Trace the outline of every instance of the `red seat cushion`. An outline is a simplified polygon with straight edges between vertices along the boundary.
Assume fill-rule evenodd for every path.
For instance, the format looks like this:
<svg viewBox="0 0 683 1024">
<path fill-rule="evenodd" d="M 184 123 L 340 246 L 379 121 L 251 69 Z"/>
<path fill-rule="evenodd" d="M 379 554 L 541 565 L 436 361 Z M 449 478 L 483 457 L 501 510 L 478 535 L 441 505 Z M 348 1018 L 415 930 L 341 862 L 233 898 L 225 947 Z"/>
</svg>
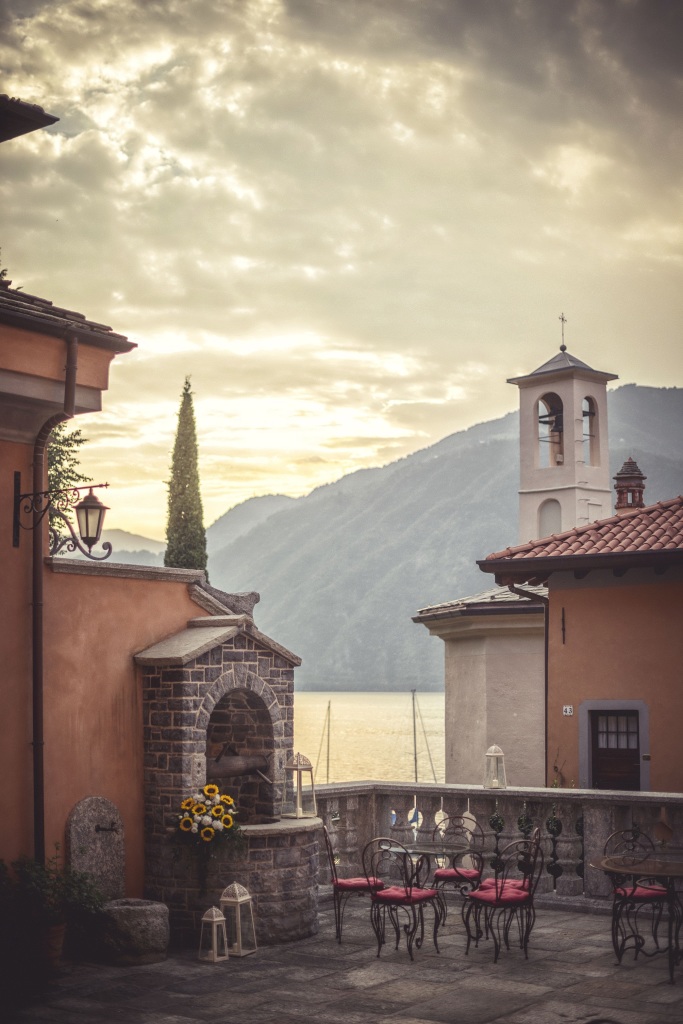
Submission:
<svg viewBox="0 0 683 1024">
<path fill-rule="evenodd" d="M 439 898 L 438 890 L 432 889 L 413 888 L 412 890 L 408 890 L 402 886 L 392 886 L 373 893 L 373 899 L 378 902 L 384 902 L 394 904 L 410 904 L 422 902 Z"/>
<path fill-rule="evenodd" d="M 338 879 L 334 886 L 337 890 L 358 891 L 368 891 L 378 890 L 384 888 L 384 883 L 378 878 L 355 877 L 347 879 Z"/>
<path fill-rule="evenodd" d="M 434 881 L 451 881 L 464 880 L 471 881 L 478 880 L 481 874 L 480 870 L 472 868 L 439 868 L 434 873 Z"/>
<path fill-rule="evenodd" d="M 662 886 L 654 884 L 651 886 L 646 886 L 636 885 L 632 887 L 628 886 L 619 886 L 614 889 L 614 895 L 618 897 L 644 901 L 651 900 L 660 900 L 666 897 L 667 890 Z"/>
<path fill-rule="evenodd" d="M 528 888 L 528 880 L 524 879 L 506 879 L 503 883 L 503 887 L 508 887 L 527 890 Z M 489 877 L 481 882 L 479 889 L 485 889 L 494 888 L 496 883 L 494 877 Z"/>
<path fill-rule="evenodd" d="M 480 888 L 469 894 L 467 898 L 483 903 L 495 906 L 515 905 L 529 901 L 530 897 L 528 891 L 519 887 L 505 886 L 497 894 L 495 887 Z"/>
</svg>

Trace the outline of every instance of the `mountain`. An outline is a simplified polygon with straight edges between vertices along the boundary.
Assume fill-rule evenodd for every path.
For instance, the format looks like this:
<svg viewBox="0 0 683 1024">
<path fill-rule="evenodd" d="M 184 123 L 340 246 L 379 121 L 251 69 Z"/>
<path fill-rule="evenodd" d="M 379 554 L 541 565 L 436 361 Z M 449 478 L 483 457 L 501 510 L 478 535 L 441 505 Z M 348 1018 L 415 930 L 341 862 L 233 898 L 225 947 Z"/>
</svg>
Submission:
<svg viewBox="0 0 683 1024">
<path fill-rule="evenodd" d="M 282 495 L 267 495 L 249 499 L 229 510 L 206 530 L 208 556 L 240 538 L 275 512 L 293 503 L 296 499 Z M 113 551 L 108 561 L 114 563 L 145 565 L 163 565 L 166 543 L 118 529 L 102 531 L 102 542 L 111 542 Z"/>
<path fill-rule="evenodd" d="M 288 503 L 210 557 L 211 584 L 229 591 L 258 590 L 262 599 L 255 612 L 258 627 L 304 659 L 296 676 L 298 689 L 343 690 L 435 690 L 443 687 L 443 645 L 410 620 L 419 607 L 477 593 L 492 585 L 477 567 L 476 560 L 517 541 L 519 460 L 517 412 L 452 435 L 431 446 L 381 468 L 361 470 Z M 628 385 L 609 393 L 610 469 L 612 476 L 631 455 L 647 476 L 646 499 L 648 503 L 683 492 L 683 389 L 659 389 Z"/>
<path fill-rule="evenodd" d="M 248 499 L 232 508 L 212 524 L 206 531 L 207 547 L 209 557 L 248 532 L 253 528 L 273 514 L 290 505 L 298 499 L 282 495 L 266 495 Z"/>
</svg>

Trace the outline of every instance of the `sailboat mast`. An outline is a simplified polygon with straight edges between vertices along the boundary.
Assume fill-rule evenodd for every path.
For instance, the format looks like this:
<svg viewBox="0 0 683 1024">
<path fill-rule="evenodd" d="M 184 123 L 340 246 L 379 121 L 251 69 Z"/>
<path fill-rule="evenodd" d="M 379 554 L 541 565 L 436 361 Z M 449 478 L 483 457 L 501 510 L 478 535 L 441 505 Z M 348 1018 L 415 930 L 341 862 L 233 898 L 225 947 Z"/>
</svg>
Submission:
<svg viewBox="0 0 683 1024">
<path fill-rule="evenodd" d="M 418 771 L 417 750 L 416 727 L 416 716 L 415 697 L 416 691 L 411 689 L 412 699 L 413 731 L 414 761 L 414 768 L 415 782 L 418 783 Z"/>
<path fill-rule="evenodd" d="M 327 718 L 327 765 L 326 778 L 328 784 L 330 780 L 330 743 L 331 721 L 331 700 L 328 701 Z"/>
</svg>

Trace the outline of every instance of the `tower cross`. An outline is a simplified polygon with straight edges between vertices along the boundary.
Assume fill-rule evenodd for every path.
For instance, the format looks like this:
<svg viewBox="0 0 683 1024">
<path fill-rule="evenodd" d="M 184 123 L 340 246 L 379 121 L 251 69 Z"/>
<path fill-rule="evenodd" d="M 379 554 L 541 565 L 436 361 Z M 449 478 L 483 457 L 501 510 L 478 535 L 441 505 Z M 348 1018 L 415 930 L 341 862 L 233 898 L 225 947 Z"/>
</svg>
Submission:
<svg viewBox="0 0 683 1024">
<path fill-rule="evenodd" d="M 563 352 L 566 351 L 566 347 L 564 337 L 564 326 L 567 321 L 567 319 L 563 313 L 561 313 L 558 319 L 561 321 L 562 327 L 561 326 L 562 334 L 562 343 L 559 349 Z"/>
</svg>

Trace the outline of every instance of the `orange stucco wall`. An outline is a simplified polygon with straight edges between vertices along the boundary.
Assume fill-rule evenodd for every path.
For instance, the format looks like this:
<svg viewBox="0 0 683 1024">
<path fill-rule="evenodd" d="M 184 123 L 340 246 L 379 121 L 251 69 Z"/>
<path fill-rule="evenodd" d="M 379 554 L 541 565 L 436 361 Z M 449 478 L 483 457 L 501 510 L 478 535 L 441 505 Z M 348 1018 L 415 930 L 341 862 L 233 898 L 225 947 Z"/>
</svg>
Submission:
<svg viewBox="0 0 683 1024">
<path fill-rule="evenodd" d="M 22 444 L 2 443 L 0 447 L 0 559 L 2 582 L 0 589 L 0 653 L 2 668 L 0 675 L 0 777 L 3 781 L 3 823 L 0 829 L 0 857 L 8 861 L 31 849 L 33 825 L 31 760 L 31 660 L 30 627 L 31 534 L 22 531 L 19 548 L 12 547 L 13 489 L 13 473 L 20 470 L 23 479 L 30 479 L 31 449 Z"/>
<path fill-rule="evenodd" d="M 50 337 L 2 324 L 2 345 L 0 349 L 0 368 L 7 370 L 60 381 L 64 379 L 64 370 L 66 345 L 63 339 Z M 114 352 L 81 342 L 78 348 L 78 362 L 77 381 L 80 385 L 103 390 L 108 389 L 108 376 L 110 363 L 114 357 Z"/>
<path fill-rule="evenodd" d="M 583 700 L 643 700 L 649 706 L 650 766 L 650 791 L 683 792 L 683 760 L 681 756 L 681 724 L 683 720 L 683 575 L 677 570 L 659 576 L 641 569 L 626 574 L 620 579 L 592 572 L 581 585 L 563 585 L 561 578 L 552 578 L 549 623 L 548 778 L 553 779 L 552 767 L 556 757 L 563 768 L 566 786 L 579 781 L 579 707 Z M 573 705 L 574 716 L 563 716 L 563 705 Z M 562 610 L 566 634 L 562 638 Z"/>
<path fill-rule="evenodd" d="M 63 838 L 64 822 L 72 807 L 86 795 L 103 796 L 115 803 L 122 815 L 126 837 L 126 894 L 142 895 L 144 822 L 143 777 L 142 697 L 133 655 L 149 645 L 185 627 L 187 619 L 205 614 L 190 598 L 186 583 L 101 576 L 54 574 L 48 568 L 45 578 L 45 725 L 46 851 Z"/>
</svg>

